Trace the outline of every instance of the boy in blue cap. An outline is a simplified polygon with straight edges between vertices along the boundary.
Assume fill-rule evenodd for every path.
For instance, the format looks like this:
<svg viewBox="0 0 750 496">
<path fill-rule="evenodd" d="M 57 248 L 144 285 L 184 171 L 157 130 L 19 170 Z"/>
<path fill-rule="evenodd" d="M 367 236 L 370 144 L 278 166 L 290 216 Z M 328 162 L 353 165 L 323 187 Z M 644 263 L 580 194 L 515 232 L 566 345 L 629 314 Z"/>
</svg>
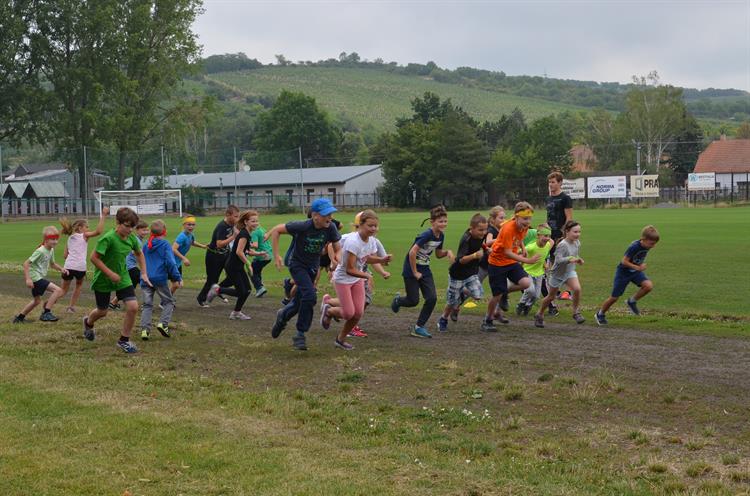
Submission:
<svg viewBox="0 0 750 496">
<path fill-rule="evenodd" d="M 280 270 L 285 262 L 288 267 L 291 277 L 295 282 L 297 290 L 292 300 L 278 311 L 276 321 L 272 329 L 272 338 L 278 338 L 289 320 L 298 314 L 297 323 L 297 334 L 293 339 L 294 348 L 302 351 L 307 350 L 305 334 L 310 328 L 317 299 L 315 282 L 320 263 L 320 255 L 323 248 L 327 243 L 333 243 L 334 252 L 339 252 L 339 241 L 341 237 L 332 221 L 332 214 L 337 211 L 329 199 L 323 198 L 314 200 L 311 206 L 311 219 L 279 224 L 266 233 L 265 239 L 271 238 L 276 268 Z M 293 239 L 284 261 L 279 251 L 279 238 L 280 234 L 290 234 Z"/>
</svg>

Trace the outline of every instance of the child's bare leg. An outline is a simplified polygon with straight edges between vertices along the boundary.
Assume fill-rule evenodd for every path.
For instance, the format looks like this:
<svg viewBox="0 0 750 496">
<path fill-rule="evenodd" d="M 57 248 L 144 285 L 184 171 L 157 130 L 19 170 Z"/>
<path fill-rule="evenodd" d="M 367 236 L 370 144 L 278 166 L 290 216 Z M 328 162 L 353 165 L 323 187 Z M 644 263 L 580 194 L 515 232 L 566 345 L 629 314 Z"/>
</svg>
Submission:
<svg viewBox="0 0 750 496">
<path fill-rule="evenodd" d="M 503 294 L 499 294 L 501 295 L 494 296 L 489 300 L 488 305 L 486 320 L 491 320 L 495 318 L 496 310 L 497 312 L 499 302 Z"/>
<path fill-rule="evenodd" d="M 60 287 L 52 283 L 48 286 L 46 291 L 52 293 L 43 307 L 47 310 L 51 310 L 60 297 L 62 297 L 64 293 Z"/>
<path fill-rule="evenodd" d="M 95 322 L 102 318 L 106 316 L 109 310 L 96 308 L 90 312 L 86 320 L 89 326 L 93 326 Z"/>
<path fill-rule="evenodd" d="M 21 314 L 25 316 L 29 314 L 33 309 L 41 303 L 41 297 L 37 296 L 36 295 L 32 301 L 31 301 L 22 309 Z"/>
<path fill-rule="evenodd" d="M 83 285 L 83 279 L 77 279 L 75 287 L 73 292 L 69 306 L 74 309 L 76 305 L 81 293 Z M 64 288 L 63 288 L 66 292 L 68 291 Z"/>
<path fill-rule="evenodd" d="M 62 284 L 63 297 L 64 296 L 65 296 L 69 290 L 70 284 L 71 284 L 71 280 L 67 280 L 63 279 Z"/>
<path fill-rule="evenodd" d="M 558 292 L 559 288 L 555 288 L 548 285 L 548 294 L 542 301 L 539 309 L 537 315 L 543 316 L 546 309 L 555 298 Z"/>
<path fill-rule="evenodd" d="M 446 304 L 443 311 L 442 316 L 443 319 L 448 319 L 451 313 L 454 309 L 455 308 L 451 306 Z M 456 309 L 458 308 L 457 306 Z"/>
<path fill-rule="evenodd" d="M 357 324 L 359 320 L 358 318 L 353 318 L 345 321 L 344 325 L 338 336 L 338 341 L 344 343 L 349 333 Z"/>
<path fill-rule="evenodd" d="M 653 289 L 653 283 L 649 280 L 645 280 L 641 285 L 637 293 L 632 298 L 636 301 L 640 299 L 647 294 Z"/>
<path fill-rule="evenodd" d="M 332 297 L 328 300 L 328 304 L 332 307 L 340 307 L 341 305 L 340 301 L 338 298 L 334 298 Z"/>
<path fill-rule="evenodd" d="M 124 302 L 125 306 L 125 315 L 123 321 L 123 326 L 122 337 L 130 337 L 138 310 L 138 304 L 137 300 L 129 300 Z"/>
<path fill-rule="evenodd" d="M 579 278 L 571 278 L 566 281 L 566 283 L 569 289 L 573 294 L 573 314 L 578 313 L 580 310 L 581 288 Z"/>
<path fill-rule="evenodd" d="M 605 300 L 601 307 L 600 312 L 603 314 L 607 312 L 612 305 L 618 301 L 619 297 L 615 297 L 611 296 L 606 300 Z"/>
<path fill-rule="evenodd" d="M 332 306 L 328 308 L 328 314 L 331 318 L 340 319 L 342 316 L 342 312 L 343 314 L 341 307 L 336 307 Z"/>
<path fill-rule="evenodd" d="M 178 289 L 179 288 L 179 284 L 176 282 L 171 282 L 171 285 L 170 290 L 172 295 L 174 295 Z"/>
</svg>

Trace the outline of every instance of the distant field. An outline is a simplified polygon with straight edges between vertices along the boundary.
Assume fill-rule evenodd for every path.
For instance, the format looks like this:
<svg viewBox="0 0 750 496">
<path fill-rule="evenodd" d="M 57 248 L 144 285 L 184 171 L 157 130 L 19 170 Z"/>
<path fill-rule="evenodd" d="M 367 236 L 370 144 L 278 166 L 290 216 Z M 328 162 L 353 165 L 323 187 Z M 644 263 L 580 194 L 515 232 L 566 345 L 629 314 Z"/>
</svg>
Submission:
<svg viewBox="0 0 750 496">
<path fill-rule="evenodd" d="M 372 126 L 377 132 L 393 128 L 396 119 L 411 114 L 410 100 L 428 91 L 438 94 L 442 99 L 451 98 L 454 104 L 462 107 L 471 115 L 480 121 L 492 121 L 518 107 L 529 120 L 566 110 L 583 110 L 583 108 L 544 100 L 499 93 L 452 84 L 444 84 L 426 78 L 405 76 L 375 70 L 344 68 L 289 67 L 285 68 L 267 68 L 251 71 L 211 74 L 207 78 L 226 83 L 245 95 L 268 96 L 277 96 L 282 89 L 303 92 L 314 97 L 321 106 L 336 116 L 345 116 L 362 127 Z"/>
<path fill-rule="evenodd" d="M 750 232 L 750 208 L 733 208 L 586 210 L 577 211 L 575 216 L 583 225 L 581 254 L 587 263 L 578 271 L 582 281 L 584 307 L 591 310 L 609 293 L 614 268 L 629 242 L 637 238 L 643 225 L 651 223 L 658 227 L 663 239 L 648 257 L 648 275 L 654 280 L 656 289 L 644 302 L 644 308 L 666 314 L 675 312 L 699 316 L 750 316 L 741 274 L 750 274 L 750 262 L 747 257 L 748 239 L 743 233 Z M 415 236 L 423 229 L 418 226 L 427 213 L 399 213 L 383 213 L 379 237 L 396 258 L 390 269 L 394 276 L 388 281 L 378 280 L 378 302 L 383 303 L 403 285 L 400 273 L 403 259 Z M 39 242 L 44 221 L 9 222 L 0 227 L 3 234 L 0 252 L 0 263 L 11 264 L 15 271 Z M 455 251 L 461 233 L 466 229 L 471 212 L 450 212 L 446 246 Z M 204 274 L 203 251 L 195 249 L 188 255 L 193 264 L 185 273 L 190 285 L 199 285 Z M 447 281 L 447 261 L 432 260 L 441 303 Z M 198 240 L 208 242 L 217 218 L 200 218 L 196 232 Z M 263 215 L 261 221 L 268 229 L 277 223 L 295 219 L 300 215 Z M 269 266 L 263 276 L 274 285 L 286 275 Z M 178 219 L 168 219 L 170 239 L 179 232 Z M 352 213 L 342 213 L 339 218 L 348 225 Z M 538 213 L 533 222 L 543 221 L 542 213 Z M 289 237 L 283 237 L 284 248 Z"/>
</svg>

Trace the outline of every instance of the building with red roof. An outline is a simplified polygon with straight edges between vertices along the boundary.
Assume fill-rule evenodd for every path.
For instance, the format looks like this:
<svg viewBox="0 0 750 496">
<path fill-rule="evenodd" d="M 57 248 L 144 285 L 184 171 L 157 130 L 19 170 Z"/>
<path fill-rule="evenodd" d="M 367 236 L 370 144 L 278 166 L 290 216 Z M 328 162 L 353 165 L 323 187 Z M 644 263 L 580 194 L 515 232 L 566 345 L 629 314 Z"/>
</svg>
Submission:
<svg viewBox="0 0 750 496">
<path fill-rule="evenodd" d="M 696 173 L 706 173 L 715 172 L 717 188 L 747 188 L 750 180 L 750 139 L 740 139 L 728 140 L 723 135 L 720 140 L 714 141 L 699 155 L 694 171 Z"/>
</svg>

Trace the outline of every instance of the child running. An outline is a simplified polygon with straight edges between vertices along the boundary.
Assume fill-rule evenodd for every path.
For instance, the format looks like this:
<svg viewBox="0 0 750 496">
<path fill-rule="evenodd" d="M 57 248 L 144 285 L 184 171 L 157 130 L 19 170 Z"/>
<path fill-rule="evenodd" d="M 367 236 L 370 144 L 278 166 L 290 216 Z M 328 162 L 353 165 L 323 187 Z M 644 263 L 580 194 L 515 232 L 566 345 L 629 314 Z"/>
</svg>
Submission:
<svg viewBox="0 0 750 496">
<path fill-rule="evenodd" d="M 487 233 L 488 225 L 487 219 L 477 212 L 470 220 L 470 227 L 465 232 L 460 240 L 455 261 L 451 265 L 449 269 L 449 286 L 447 292 L 446 304 L 443 313 L 438 322 L 438 330 L 444 332 L 448 330 L 448 317 L 459 309 L 467 294 L 476 300 L 480 300 L 483 296 L 482 284 L 478 277 L 479 264 L 484 254 L 483 243 Z"/>
<path fill-rule="evenodd" d="M 154 220 L 150 227 L 150 236 L 143 250 L 147 272 L 145 278 L 141 277 L 141 286 L 143 297 L 143 306 L 141 316 L 141 340 L 149 340 L 155 292 L 159 295 L 162 310 L 159 322 L 156 327 L 160 334 L 165 337 L 170 338 L 169 325 L 174 308 L 174 297 L 169 284 L 170 280 L 179 287 L 182 285 L 182 277 L 175 259 L 172 245 L 164 238 L 167 234 L 165 223 L 161 220 Z"/>
<path fill-rule="evenodd" d="M 63 294 L 62 289 L 53 283 L 46 279 L 50 266 L 67 276 L 67 270 L 54 261 L 54 249 L 59 241 L 59 231 L 53 225 L 43 228 L 43 238 L 42 243 L 23 264 L 26 286 L 31 289 L 32 299 L 14 319 L 12 323 L 24 323 L 27 315 L 37 306 L 41 303 L 41 297 L 47 292 L 52 293 L 44 305 L 40 321 L 54 322 L 59 320 L 51 311 L 54 304 Z"/>
<path fill-rule="evenodd" d="M 106 218 L 109 214 L 109 208 L 103 206 L 96 229 L 92 231 L 88 230 L 88 221 L 84 219 L 78 219 L 71 223 L 66 217 L 59 220 L 62 227 L 62 234 L 69 236 L 67 244 L 63 255 L 65 260 L 63 267 L 67 270 L 67 274 L 62 275 L 62 298 L 66 295 L 70 287 L 71 281 L 75 278 L 75 287 L 69 305 L 66 310 L 69 313 L 74 313 L 77 302 L 80 296 L 87 267 L 88 247 L 87 243 L 90 238 L 100 235 L 103 231 Z"/>
<path fill-rule="evenodd" d="M 194 246 L 199 248 L 206 249 L 207 245 L 197 242 L 193 233 L 196 226 L 196 218 L 193 216 L 187 216 L 183 222 L 183 230 L 176 238 L 172 245 L 172 249 L 180 275 L 183 275 L 183 265 L 187 267 L 191 265 L 190 260 L 186 257 L 189 250 Z M 174 295 L 178 288 L 182 286 L 182 277 L 179 281 L 172 280 L 170 291 Z"/>
<path fill-rule="evenodd" d="M 211 241 L 207 247 L 206 251 L 205 260 L 206 282 L 196 298 L 200 307 L 208 307 L 209 305 L 206 300 L 209 292 L 212 286 L 219 282 L 220 276 L 226 265 L 231 249 L 230 245 L 235 239 L 239 231 L 235 226 L 239 217 L 240 213 L 239 209 L 234 205 L 229 205 L 226 210 L 224 219 L 217 224 L 212 235 Z M 222 286 L 226 285 L 226 280 L 218 285 Z"/>
<path fill-rule="evenodd" d="M 125 260 L 126 268 L 134 289 L 135 291 L 139 285 L 141 278 L 141 271 L 139 267 L 138 260 L 132 250 L 127 256 Z M 142 249 L 143 244 L 149 233 L 149 226 L 145 221 L 139 220 L 135 229 L 135 234 Z M 110 300 L 109 309 L 114 310 L 119 310 L 121 306 L 116 295 Z"/>
<path fill-rule="evenodd" d="M 361 213 L 357 231 L 344 237 L 342 241 L 342 258 L 335 270 L 332 277 L 340 305 L 335 308 L 324 302 L 321 312 L 321 324 L 326 330 L 330 325 L 331 318 L 339 318 L 345 320 L 343 327 L 335 341 L 335 346 L 345 350 L 352 350 L 353 346 L 345 340 L 348 335 L 361 318 L 364 312 L 366 297 L 365 282 L 372 284 L 372 275 L 363 269 L 367 263 L 382 264 L 390 263 L 392 255 L 378 256 L 378 242 L 374 236 L 378 232 L 379 219 L 373 210 L 366 210 Z"/>
<path fill-rule="evenodd" d="M 640 315 L 640 311 L 636 302 L 653 290 L 653 283 L 645 274 L 646 265 L 645 259 L 650 249 L 654 248 L 661 238 L 655 226 L 649 225 L 643 228 L 640 239 L 632 242 L 626 251 L 621 261 L 616 268 L 613 287 L 611 295 L 594 315 L 598 325 L 607 325 L 606 313 L 609 309 L 620 297 L 631 282 L 640 288 L 635 295 L 627 300 L 627 304 L 631 312 L 635 315 Z"/>
<path fill-rule="evenodd" d="M 405 258 L 402 272 L 407 296 L 402 298 L 398 292 L 393 299 L 391 305 L 392 312 L 396 313 L 403 307 L 413 307 L 418 305 L 420 290 L 425 301 L 416 323 L 410 334 L 415 337 L 422 338 L 431 338 L 432 336 L 425 327 L 437 302 L 436 290 L 432 273 L 430 267 L 430 257 L 434 250 L 437 258 L 447 257 L 453 264 L 454 256 L 452 250 L 443 250 L 444 232 L 447 227 L 448 215 L 444 206 L 439 205 L 432 208 L 430 212 L 430 217 L 422 222 L 430 221 L 431 227 L 417 236 L 411 248 Z"/>
<path fill-rule="evenodd" d="M 249 210 L 241 214 L 236 224 L 240 229 L 235 239 L 234 246 L 230 253 L 225 266 L 228 281 L 232 286 L 222 286 L 214 284 L 206 297 L 209 304 L 215 297 L 224 295 L 236 297 L 235 309 L 229 314 L 229 320 L 250 320 L 251 317 L 243 313 L 242 309 L 251 292 L 250 280 L 246 271 L 251 271 L 251 263 L 247 256 L 254 256 L 260 253 L 250 248 L 250 240 L 251 234 L 257 227 L 259 223 L 257 211 Z"/>
<path fill-rule="evenodd" d="M 524 292 L 516 308 L 516 315 L 527 315 L 535 302 L 541 297 L 542 285 L 544 281 L 547 257 L 554 243 L 551 239 L 551 229 L 547 223 L 538 225 L 535 233 L 535 237 L 532 241 L 528 242 L 528 235 L 525 239 L 527 256 L 540 255 L 540 259 L 533 264 L 523 264 L 523 268 L 531 278 L 531 285 Z"/>
<path fill-rule="evenodd" d="M 581 286 L 576 271 L 576 265 L 584 265 L 584 260 L 579 256 L 581 228 L 580 224 L 574 220 L 568 220 L 563 227 L 564 239 L 557 244 L 553 265 L 548 274 L 548 295 L 542 300 L 539 310 L 535 316 L 534 321 L 535 327 L 544 328 L 544 311 L 553 300 L 564 283 L 573 293 L 573 319 L 579 324 L 585 323 L 585 319 L 580 312 Z"/>
<path fill-rule="evenodd" d="M 265 237 L 266 231 L 262 226 L 258 225 L 256 229 L 252 231 L 250 239 L 250 248 L 259 254 L 253 258 L 251 265 L 252 273 L 250 279 L 255 289 L 255 298 L 262 298 L 268 291 L 263 284 L 262 276 L 262 272 L 265 266 L 271 262 L 272 248 L 270 242 Z"/>
<path fill-rule="evenodd" d="M 493 320 L 497 319 L 504 324 L 510 323 L 499 307 L 500 299 L 506 299 L 509 292 L 526 290 L 531 284 L 531 280 L 521 264 L 535 264 L 540 258 L 539 253 L 530 257 L 525 256 L 525 248 L 523 244 L 534 210 L 528 202 L 518 202 L 514 209 L 514 216 L 501 227 L 498 237 L 493 244 L 491 253 L 489 257 L 489 275 L 490 287 L 493 295 L 488 304 L 487 314 L 480 329 L 485 332 L 496 332 L 497 328 L 493 325 Z M 512 282 L 512 286 L 508 287 L 508 279 Z"/>
<path fill-rule="evenodd" d="M 307 350 L 305 333 L 310 329 L 317 297 L 314 284 L 320 264 L 320 255 L 327 242 L 332 244 L 335 252 L 339 252 L 339 241 L 341 237 L 332 221 L 332 214 L 337 211 L 329 199 L 319 198 L 311 202 L 311 219 L 277 225 L 265 235 L 271 238 L 276 267 L 280 270 L 285 264 L 279 251 L 279 235 L 284 234 L 292 235 L 292 243 L 287 254 L 287 263 L 291 277 L 296 287 L 296 292 L 290 302 L 279 310 L 271 333 L 273 338 L 278 338 L 289 320 L 298 314 L 296 325 L 297 333 L 292 339 L 294 349 L 301 351 Z"/>
<path fill-rule="evenodd" d="M 130 341 L 130 337 L 138 309 L 133 283 L 126 267 L 125 258 L 132 252 L 136 258 L 141 275 L 140 280 L 147 285 L 150 285 L 140 242 L 133 232 L 139 222 L 139 216 L 130 208 L 122 207 L 116 212 L 116 227 L 100 237 L 91 256 L 91 261 L 95 268 L 92 284 L 96 301 L 96 308 L 83 318 L 84 337 L 91 342 L 95 339 L 94 324 L 107 315 L 110 302 L 110 293 L 115 292 L 118 300 L 124 302 L 125 310 L 122 332 L 117 342 L 117 346 L 126 353 L 137 353 L 137 347 Z"/>
</svg>

